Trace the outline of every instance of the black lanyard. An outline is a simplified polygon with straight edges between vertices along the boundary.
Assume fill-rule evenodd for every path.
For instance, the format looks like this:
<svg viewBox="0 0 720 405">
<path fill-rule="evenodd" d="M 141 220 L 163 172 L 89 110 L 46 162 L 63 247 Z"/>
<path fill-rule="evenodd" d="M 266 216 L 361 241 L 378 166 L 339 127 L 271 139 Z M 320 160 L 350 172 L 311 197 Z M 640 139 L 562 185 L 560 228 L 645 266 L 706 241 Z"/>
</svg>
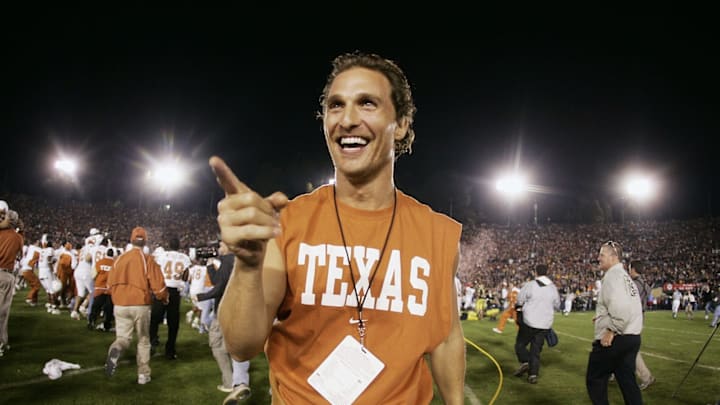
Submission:
<svg viewBox="0 0 720 405">
<path fill-rule="evenodd" d="M 366 300 L 380 264 L 384 255 L 395 220 L 397 204 L 397 192 L 393 187 L 393 210 L 391 220 L 382 249 L 374 269 L 371 274 L 366 291 L 362 298 L 359 297 L 354 276 L 354 270 L 348 249 L 337 205 L 336 192 L 335 185 L 333 185 L 333 199 L 337 220 L 343 244 L 350 269 L 350 275 L 353 285 L 353 289 L 357 302 L 358 320 L 354 322 L 351 318 L 351 323 L 357 323 L 361 346 L 364 346 L 364 340 L 366 332 L 366 325 L 367 320 L 364 320 L 362 316 L 362 310 Z"/>
</svg>

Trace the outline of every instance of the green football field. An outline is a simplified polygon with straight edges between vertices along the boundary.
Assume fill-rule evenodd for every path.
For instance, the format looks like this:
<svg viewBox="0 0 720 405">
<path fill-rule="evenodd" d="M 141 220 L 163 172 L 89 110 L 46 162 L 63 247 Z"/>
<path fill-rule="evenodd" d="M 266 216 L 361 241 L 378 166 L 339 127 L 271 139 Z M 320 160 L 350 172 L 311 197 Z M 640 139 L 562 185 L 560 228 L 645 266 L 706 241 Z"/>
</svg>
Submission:
<svg viewBox="0 0 720 405">
<path fill-rule="evenodd" d="M 24 303 L 25 290 L 14 297 L 9 326 L 11 350 L 0 358 L 0 404 L 220 404 L 226 395 L 215 388 L 220 382 L 220 374 L 207 343 L 207 335 L 201 335 L 182 320 L 178 343 L 178 360 L 170 361 L 159 355 L 151 359 L 152 381 L 144 386 L 138 385 L 134 357 L 134 347 L 124 355 L 115 377 L 109 379 L 104 375 L 103 366 L 108 346 L 114 339 L 114 334 L 87 330 L 84 321 L 72 321 L 66 310 L 60 315 L 50 315 L 40 306 L 32 308 Z M 514 355 L 515 326 L 510 322 L 502 335 L 492 332 L 495 322 L 487 319 L 480 321 L 462 321 L 467 341 L 466 404 L 589 404 L 584 383 L 585 370 L 592 336 L 592 312 L 556 316 L 555 327 L 561 342 L 554 348 L 544 347 L 538 385 L 530 385 L 524 379 L 511 376 L 518 365 Z M 687 320 L 683 312 L 678 319 L 672 319 L 668 311 L 647 312 L 642 349 L 646 363 L 658 381 L 642 393 L 646 404 L 708 405 L 720 399 L 720 332 L 716 333 L 700 357 L 700 352 L 713 331 L 701 312 L 697 312 L 694 320 Z M 251 364 L 252 397 L 245 403 L 266 404 L 270 402 L 267 379 L 267 365 L 263 356 L 258 356 Z M 52 381 L 42 373 L 44 364 L 54 358 L 80 364 L 81 370 L 66 371 L 60 379 Z M 622 399 L 616 384 L 612 383 L 609 388 L 611 404 L 622 404 Z M 161 326 L 160 337 L 163 342 L 167 330 Z M 183 303 L 183 315 L 189 308 L 189 303 Z M 679 384 L 695 364 L 684 384 Z"/>
</svg>

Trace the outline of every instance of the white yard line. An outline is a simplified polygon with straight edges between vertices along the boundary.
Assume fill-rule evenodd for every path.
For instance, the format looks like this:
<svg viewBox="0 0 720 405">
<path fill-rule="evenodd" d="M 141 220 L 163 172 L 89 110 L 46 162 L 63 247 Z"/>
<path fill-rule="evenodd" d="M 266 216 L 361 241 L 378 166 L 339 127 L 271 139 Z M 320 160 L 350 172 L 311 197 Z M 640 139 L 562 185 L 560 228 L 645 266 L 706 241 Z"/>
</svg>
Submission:
<svg viewBox="0 0 720 405">
<path fill-rule="evenodd" d="M 0 384 L 0 391 L 7 389 L 15 388 L 33 384 L 41 383 L 51 381 L 48 377 L 44 375 L 44 376 L 29 379 L 10 383 Z M 63 372 L 63 376 L 75 375 L 82 374 L 95 371 L 104 369 L 104 366 L 99 366 L 97 367 L 83 368 L 75 370 L 70 370 Z"/>
<path fill-rule="evenodd" d="M 665 360 L 685 364 L 691 364 L 691 362 L 684 360 L 677 359 L 645 351 L 640 352 L 645 356 L 647 356 Z M 555 330 L 558 335 L 567 336 L 572 338 L 590 343 L 592 342 L 592 340 L 582 337 L 577 336 Z M 703 368 L 715 371 L 720 371 L 720 367 L 711 366 L 697 363 L 697 367 Z"/>
<path fill-rule="evenodd" d="M 709 333 L 705 334 L 696 332 L 688 331 L 681 329 L 670 329 L 666 328 L 650 327 L 644 326 L 643 329 L 655 330 L 681 334 L 692 335 L 703 336 L 708 337 L 712 333 L 712 329 L 708 328 Z M 720 339 L 720 334 L 716 334 L 713 339 Z"/>
<path fill-rule="evenodd" d="M 466 385 L 464 387 L 464 392 L 466 397 L 469 401 L 471 405 L 482 405 L 481 401 L 479 399 L 474 393 L 471 388 Z"/>
<path fill-rule="evenodd" d="M 16 382 L 3 384 L 0 384 L 0 391 L 8 389 L 16 388 L 33 384 L 43 383 L 49 381 L 48 376 L 43 376 Z M 482 405 L 482 403 L 472 390 L 472 389 L 465 384 L 464 389 L 465 395 L 471 405 Z M 104 369 L 104 366 L 99 366 L 97 367 L 93 367 L 75 370 L 69 370 L 63 373 L 63 376 L 77 375 Z M 123 361 L 118 362 L 123 364 Z"/>
</svg>

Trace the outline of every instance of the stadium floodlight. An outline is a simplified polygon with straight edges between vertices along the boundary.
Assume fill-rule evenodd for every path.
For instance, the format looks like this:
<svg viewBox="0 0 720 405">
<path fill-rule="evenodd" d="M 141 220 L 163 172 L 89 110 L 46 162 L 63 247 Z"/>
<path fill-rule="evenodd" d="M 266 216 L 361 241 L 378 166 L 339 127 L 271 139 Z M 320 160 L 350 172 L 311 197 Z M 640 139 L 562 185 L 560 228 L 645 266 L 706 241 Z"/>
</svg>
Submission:
<svg viewBox="0 0 720 405">
<path fill-rule="evenodd" d="M 624 191 L 627 196 L 637 202 L 645 202 L 651 199 L 656 194 L 657 186 L 656 182 L 652 178 L 647 175 L 635 174 L 631 174 L 624 180 Z"/>
<path fill-rule="evenodd" d="M 187 170 L 183 164 L 177 159 L 168 158 L 155 164 L 154 168 L 147 172 L 147 177 L 151 182 L 159 191 L 171 192 L 175 190 L 186 183 L 188 179 Z"/>
<path fill-rule="evenodd" d="M 506 174 L 499 177 L 495 184 L 496 190 L 505 195 L 510 199 L 514 199 L 525 193 L 528 189 L 525 177 L 517 173 L 513 173 L 509 174 Z"/>
<path fill-rule="evenodd" d="M 70 176 L 74 176 L 77 169 L 77 165 L 75 161 L 71 159 L 57 159 L 54 164 L 54 168 L 63 174 Z"/>
</svg>

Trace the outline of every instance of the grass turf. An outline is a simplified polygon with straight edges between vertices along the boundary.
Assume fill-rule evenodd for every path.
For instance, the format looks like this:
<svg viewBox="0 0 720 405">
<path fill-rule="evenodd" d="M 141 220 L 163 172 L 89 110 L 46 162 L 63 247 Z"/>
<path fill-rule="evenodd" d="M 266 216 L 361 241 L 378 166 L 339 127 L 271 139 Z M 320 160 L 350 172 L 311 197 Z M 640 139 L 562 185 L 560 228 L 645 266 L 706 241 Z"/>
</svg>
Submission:
<svg viewBox="0 0 720 405">
<path fill-rule="evenodd" d="M 208 347 L 207 337 L 190 328 L 183 316 L 177 343 L 178 359 L 170 362 L 161 355 L 151 358 L 152 382 L 143 386 L 138 385 L 133 347 L 124 354 L 115 376 L 109 379 L 104 375 L 103 366 L 107 350 L 115 334 L 86 330 L 84 321 L 72 321 L 66 310 L 60 315 L 50 315 L 41 307 L 29 307 L 24 302 L 25 293 L 21 292 L 14 297 L 9 324 L 10 349 L 0 360 L 0 403 L 15 404 L 150 404 L 169 403 L 202 404 L 221 403 L 226 394 L 215 389 L 220 382 L 220 373 Z M 538 385 L 531 385 L 511 374 L 518 366 L 514 353 L 515 326 L 509 322 L 502 336 L 491 331 L 497 323 L 487 319 L 479 321 L 463 321 L 465 336 L 472 344 L 467 345 L 466 404 L 488 404 L 501 387 L 494 404 L 589 404 L 584 379 L 592 332 L 592 312 L 575 312 L 566 317 L 557 313 L 554 325 L 561 342 L 554 348 L 543 347 Z M 668 311 L 647 312 L 642 348 L 644 360 L 658 381 L 642 393 L 645 404 L 664 404 L 703 405 L 720 400 L 720 332 L 716 333 L 698 360 L 698 355 L 713 331 L 701 312 L 696 312 L 694 320 L 687 320 L 683 312 L 674 320 Z M 270 404 L 267 379 L 267 362 L 261 354 L 251 362 L 252 396 L 246 404 Z M 50 380 L 41 372 L 45 362 L 54 358 L 80 364 L 81 370 L 68 371 L 58 380 Z M 615 382 L 609 386 L 611 404 L 622 403 L 622 398 Z M 671 397 L 697 358 L 697 363 L 675 397 Z M 502 381 L 494 362 L 480 350 L 490 353 L 504 373 Z M 166 327 L 160 327 L 161 348 L 166 335 Z M 189 309 L 189 303 L 183 302 L 181 315 Z M 432 403 L 441 404 L 437 398 Z"/>
</svg>

